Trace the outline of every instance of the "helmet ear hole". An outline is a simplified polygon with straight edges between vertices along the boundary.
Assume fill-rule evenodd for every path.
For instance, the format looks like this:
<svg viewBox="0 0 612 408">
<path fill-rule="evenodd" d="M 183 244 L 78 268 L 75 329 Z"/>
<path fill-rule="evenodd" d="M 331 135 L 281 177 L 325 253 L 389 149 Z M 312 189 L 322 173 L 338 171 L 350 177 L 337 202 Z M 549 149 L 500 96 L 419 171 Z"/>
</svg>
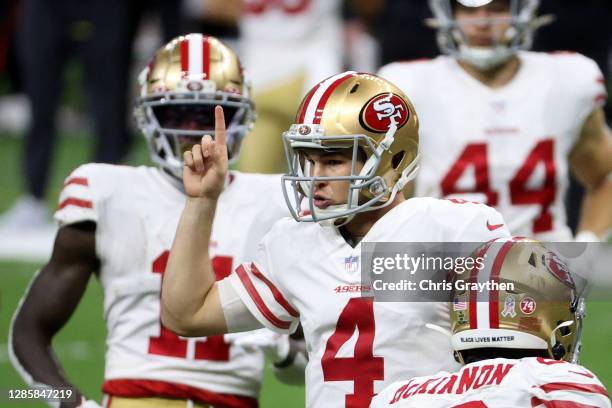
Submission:
<svg viewBox="0 0 612 408">
<path fill-rule="evenodd" d="M 563 345 L 562 344 L 557 342 L 552 348 L 552 352 L 553 358 L 557 360 L 561 360 L 566 353 L 566 351 Z"/>
<path fill-rule="evenodd" d="M 537 268 L 536 259 L 536 257 L 535 253 L 532 253 L 529 258 L 528 262 L 532 267 Z"/>
<path fill-rule="evenodd" d="M 391 162 L 394 169 L 397 170 L 400 165 L 402 162 L 405 156 L 406 151 L 402 151 L 394 155 Z"/>
<path fill-rule="evenodd" d="M 564 337 L 572 333 L 570 327 L 571 326 L 564 326 L 559 328 L 559 333 Z M 558 320 L 557 325 L 559 325 L 564 322 Z"/>
</svg>

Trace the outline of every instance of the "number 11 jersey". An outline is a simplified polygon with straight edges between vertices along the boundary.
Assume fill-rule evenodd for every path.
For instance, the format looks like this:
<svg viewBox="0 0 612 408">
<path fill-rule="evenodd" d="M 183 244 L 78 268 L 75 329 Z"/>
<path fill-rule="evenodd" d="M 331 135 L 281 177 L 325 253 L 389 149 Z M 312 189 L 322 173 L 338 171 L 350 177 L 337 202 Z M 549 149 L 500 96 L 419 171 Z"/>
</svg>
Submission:
<svg viewBox="0 0 612 408">
<path fill-rule="evenodd" d="M 181 338 L 163 326 L 160 321 L 160 288 L 170 249 L 186 198 L 166 174 L 157 168 L 88 164 L 76 169 L 66 180 L 55 217 L 62 226 L 87 221 L 96 223 L 96 253 L 101 262 L 98 278 L 104 293 L 104 316 L 107 328 L 104 392 L 112 396 L 137 397 L 163 396 L 195 400 L 217 406 L 240 407 L 256 406 L 263 373 L 263 353 L 235 345 L 227 337 Z M 217 279 L 225 277 L 244 259 L 250 259 L 258 241 L 275 221 L 288 214 L 282 195 L 279 176 L 249 174 L 232 172 L 229 176 L 215 215 L 209 251 Z"/>
</svg>

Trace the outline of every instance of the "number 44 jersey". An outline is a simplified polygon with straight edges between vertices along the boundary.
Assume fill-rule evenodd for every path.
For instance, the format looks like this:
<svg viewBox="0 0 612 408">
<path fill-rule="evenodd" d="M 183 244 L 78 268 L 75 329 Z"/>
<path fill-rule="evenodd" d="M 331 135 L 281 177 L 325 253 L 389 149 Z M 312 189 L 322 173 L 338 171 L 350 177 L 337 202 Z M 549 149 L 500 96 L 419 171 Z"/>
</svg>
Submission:
<svg viewBox="0 0 612 408">
<path fill-rule="evenodd" d="M 453 58 L 442 56 L 429 60 L 389 64 L 381 69 L 379 74 L 399 86 L 411 99 L 419 115 L 422 159 L 416 185 L 418 196 L 448 197 L 452 196 L 484 202 L 495 207 L 502 213 L 513 235 L 531 236 L 543 241 L 572 239 L 567 225 L 563 201 L 568 181 L 568 156 L 579 136 L 585 119 L 607 99 L 603 77 L 595 62 L 579 54 L 519 52 L 520 66 L 516 76 L 505 86 L 494 89 L 487 87 L 469 75 Z"/>
<path fill-rule="evenodd" d="M 160 324 L 160 287 L 172 242 L 186 198 L 169 177 L 156 168 L 89 164 L 77 168 L 66 180 L 55 217 L 62 226 L 90 220 L 96 223 L 96 253 L 101 262 L 98 278 L 104 293 L 104 315 L 108 330 L 104 390 L 106 394 L 132 397 L 161 396 L 193 399 L 221 406 L 242 407 L 255 405 L 262 379 L 263 353 L 248 351 L 221 336 L 193 339 L 180 338 Z M 210 254 L 217 279 L 225 277 L 244 259 L 250 259 L 258 241 L 275 221 L 288 213 L 282 195 L 279 177 L 237 173 L 230 173 L 225 190 L 220 197 L 212 232 Z"/>
<path fill-rule="evenodd" d="M 336 228 L 312 223 L 297 223 L 292 220 L 281 220 L 275 224 L 261 243 L 254 262 L 241 265 L 229 278 L 229 282 L 254 316 L 265 326 L 278 332 L 292 332 L 300 321 L 304 332 L 309 361 L 306 371 L 307 407 L 368 407 L 373 396 L 387 385 L 400 379 L 429 374 L 456 367 L 448 337 L 426 327 L 428 322 L 450 329 L 448 303 L 420 302 L 375 302 L 362 282 L 360 265 L 361 245 L 350 247 Z M 484 242 L 510 235 L 498 212 L 486 205 L 455 200 L 443 200 L 428 198 L 412 198 L 393 208 L 374 224 L 362 242 Z"/>
</svg>

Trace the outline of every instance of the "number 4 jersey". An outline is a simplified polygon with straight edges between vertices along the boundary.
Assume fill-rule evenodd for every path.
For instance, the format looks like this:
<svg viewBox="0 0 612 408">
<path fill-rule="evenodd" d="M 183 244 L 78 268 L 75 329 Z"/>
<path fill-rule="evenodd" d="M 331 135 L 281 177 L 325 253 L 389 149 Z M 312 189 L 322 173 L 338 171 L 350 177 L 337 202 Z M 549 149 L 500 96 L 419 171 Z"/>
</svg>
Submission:
<svg viewBox="0 0 612 408">
<path fill-rule="evenodd" d="M 221 406 L 254 406 L 259 392 L 263 367 L 263 353 L 250 351 L 232 344 L 222 336 L 194 339 L 180 338 L 160 324 L 160 294 L 161 282 L 178 221 L 185 202 L 185 196 L 168 177 L 157 168 L 90 164 L 79 167 L 66 180 L 55 217 L 62 226 L 90 220 L 96 223 L 96 252 L 101 262 L 99 278 L 104 294 L 104 315 L 108 331 L 104 391 L 111 395 L 139 397 L 158 395 L 198 400 Z M 217 278 L 225 277 L 244 259 L 250 259 L 260 238 L 275 221 L 288 213 L 282 197 L 279 177 L 236 173 L 231 173 L 224 191 L 220 197 L 212 232 L 210 253 Z"/>
<path fill-rule="evenodd" d="M 368 407 L 374 394 L 381 391 L 386 385 L 403 378 L 429 374 L 456 367 L 448 337 L 426 327 L 428 322 L 450 329 L 448 304 L 427 302 L 374 302 L 367 292 L 364 296 L 360 265 L 361 245 L 350 247 L 336 228 L 312 223 L 297 223 L 292 220 L 281 220 L 275 224 L 260 245 L 255 262 L 241 265 L 229 278 L 229 283 L 255 317 L 268 328 L 281 332 L 292 332 L 300 321 L 304 332 L 309 361 L 306 371 L 307 403 L 308 407 Z M 502 218 L 495 210 L 482 204 L 426 198 L 412 198 L 392 209 L 376 222 L 362 242 L 484 242 L 509 235 Z"/>
<path fill-rule="evenodd" d="M 419 114 L 422 158 L 417 182 L 417 195 L 440 197 L 456 196 L 484 202 L 495 207 L 502 213 L 514 235 L 532 236 L 542 240 L 569 240 L 571 236 L 566 220 L 563 201 L 568 181 L 568 155 L 577 140 L 585 120 L 592 111 L 604 103 L 606 95 L 603 77 L 595 62 L 579 54 L 519 52 L 520 68 L 513 80 L 502 88 L 493 89 L 484 85 L 465 72 L 453 57 L 441 56 L 433 60 L 391 64 L 382 68 L 378 74 L 399 86 L 410 98 Z"/>
<path fill-rule="evenodd" d="M 561 361 L 538 358 L 526 358 L 514 360 L 500 358 L 482 361 L 466 365 L 456 373 L 441 372 L 431 376 L 415 378 L 393 384 L 386 389 L 373 400 L 372 408 L 422 408 L 488 408 L 510 407 L 555 408 L 586 408 L 590 407 L 611 408 L 608 392 L 592 372 L 580 366 Z"/>
</svg>

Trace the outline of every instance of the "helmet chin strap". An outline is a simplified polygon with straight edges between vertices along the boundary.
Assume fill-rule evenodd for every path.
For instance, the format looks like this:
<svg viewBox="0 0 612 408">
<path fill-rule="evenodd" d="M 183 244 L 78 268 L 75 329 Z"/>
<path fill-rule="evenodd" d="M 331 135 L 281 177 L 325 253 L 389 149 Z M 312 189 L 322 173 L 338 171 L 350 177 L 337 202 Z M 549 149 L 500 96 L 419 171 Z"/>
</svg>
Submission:
<svg viewBox="0 0 612 408">
<path fill-rule="evenodd" d="M 319 221 L 320 224 L 324 226 L 332 226 L 338 228 L 349 223 L 353 219 L 356 214 L 354 213 L 352 214 L 344 215 L 334 218 Z M 325 216 L 332 215 L 335 213 L 344 213 L 349 210 L 349 205 L 346 203 L 343 204 L 331 205 L 324 209 L 319 209 L 313 208 L 319 216 L 320 215 Z M 354 192 L 351 196 L 351 203 L 350 208 L 355 208 L 358 204 L 359 194 Z"/>
<path fill-rule="evenodd" d="M 461 45 L 459 52 L 459 59 L 480 70 L 487 71 L 499 66 L 509 60 L 514 53 L 513 51 L 505 47 L 497 46 L 499 47 L 472 47 Z"/>
<path fill-rule="evenodd" d="M 338 228 L 347 224 L 354 218 L 355 214 L 348 215 L 342 216 L 336 218 L 332 218 L 319 221 L 319 224 L 323 226 L 330 226 Z M 333 214 L 335 212 L 339 212 L 344 211 L 349 207 L 345 204 L 341 204 L 339 205 L 334 205 L 324 209 L 316 210 L 322 215 Z"/>
</svg>

